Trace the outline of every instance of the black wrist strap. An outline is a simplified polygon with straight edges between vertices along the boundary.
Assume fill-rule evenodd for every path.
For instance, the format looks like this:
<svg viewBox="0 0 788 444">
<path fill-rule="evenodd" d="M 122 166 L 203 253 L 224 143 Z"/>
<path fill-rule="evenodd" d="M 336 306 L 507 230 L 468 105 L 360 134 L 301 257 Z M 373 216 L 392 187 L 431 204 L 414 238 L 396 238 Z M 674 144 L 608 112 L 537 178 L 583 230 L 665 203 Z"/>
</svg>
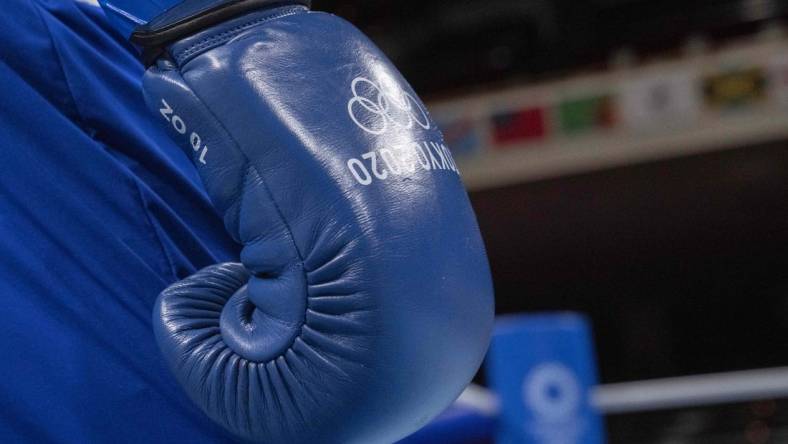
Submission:
<svg viewBox="0 0 788 444">
<path fill-rule="evenodd" d="M 146 67 L 151 66 L 164 53 L 166 46 L 180 39 L 196 33 L 209 27 L 250 12 L 279 6 L 298 5 L 311 6 L 311 0 L 227 0 L 223 1 L 211 0 L 186 0 L 162 13 L 146 24 L 140 26 L 132 33 L 130 41 L 143 49 L 142 60 Z"/>
</svg>

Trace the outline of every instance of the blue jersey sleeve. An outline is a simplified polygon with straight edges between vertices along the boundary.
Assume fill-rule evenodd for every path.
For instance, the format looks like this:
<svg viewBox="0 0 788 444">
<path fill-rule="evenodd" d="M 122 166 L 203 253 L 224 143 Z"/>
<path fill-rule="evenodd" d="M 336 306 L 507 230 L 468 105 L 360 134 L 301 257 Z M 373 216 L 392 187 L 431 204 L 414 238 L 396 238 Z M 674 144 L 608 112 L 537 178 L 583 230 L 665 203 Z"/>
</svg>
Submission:
<svg viewBox="0 0 788 444">
<path fill-rule="evenodd" d="M 102 11 L 94 4 L 64 0 L 5 0 L 0 11 L 0 214 L 0 302 L 5 313 L 0 336 L 0 381 L 0 442 L 232 442 L 224 432 L 214 425 L 188 400 L 160 357 L 150 325 L 154 301 L 161 289 L 207 265 L 238 258 L 238 247 L 225 233 L 223 223 L 210 204 L 191 163 L 150 116 L 141 96 L 142 67 L 126 42 L 111 29 Z"/>
</svg>

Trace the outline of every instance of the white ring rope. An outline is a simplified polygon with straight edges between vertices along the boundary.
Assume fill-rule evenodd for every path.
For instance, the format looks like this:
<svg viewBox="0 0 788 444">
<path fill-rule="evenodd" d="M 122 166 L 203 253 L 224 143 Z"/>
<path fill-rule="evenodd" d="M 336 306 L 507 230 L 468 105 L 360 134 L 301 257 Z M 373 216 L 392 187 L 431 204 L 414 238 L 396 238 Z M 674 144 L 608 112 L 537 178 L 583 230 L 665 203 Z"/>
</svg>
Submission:
<svg viewBox="0 0 788 444">
<path fill-rule="evenodd" d="M 604 414 L 617 414 L 733 403 L 788 397 L 788 367 L 773 368 L 688 376 L 599 385 L 592 389 L 592 403 Z M 458 405 L 473 408 L 488 416 L 495 416 L 500 409 L 497 396 L 487 389 L 477 385 L 470 385 L 457 401 Z"/>
</svg>

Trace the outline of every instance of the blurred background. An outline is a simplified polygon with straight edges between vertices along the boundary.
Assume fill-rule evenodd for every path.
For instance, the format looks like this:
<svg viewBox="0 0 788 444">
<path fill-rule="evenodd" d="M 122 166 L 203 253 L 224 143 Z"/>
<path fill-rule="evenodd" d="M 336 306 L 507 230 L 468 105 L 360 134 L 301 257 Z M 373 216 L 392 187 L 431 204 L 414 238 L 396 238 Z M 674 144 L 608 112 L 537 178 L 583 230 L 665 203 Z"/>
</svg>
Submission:
<svg viewBox="0 0 788 444">
<path fill-rule="evenodd" d="M 420 0 L 315 0 L 315 9 L 337 12 L 367 32 L 391 57 L 430 106 L 463 173 L 489 251 L 499 313 L 569 310 L 585 313 L 593 322 L 602 383 L 788 365 L 788 1 L 768 0 Z M 611 443 L 683 442 L 738 443 L 788 442 L 788 404 L 779 399 L 729 405 L 607 417 Z"/>
</svg>

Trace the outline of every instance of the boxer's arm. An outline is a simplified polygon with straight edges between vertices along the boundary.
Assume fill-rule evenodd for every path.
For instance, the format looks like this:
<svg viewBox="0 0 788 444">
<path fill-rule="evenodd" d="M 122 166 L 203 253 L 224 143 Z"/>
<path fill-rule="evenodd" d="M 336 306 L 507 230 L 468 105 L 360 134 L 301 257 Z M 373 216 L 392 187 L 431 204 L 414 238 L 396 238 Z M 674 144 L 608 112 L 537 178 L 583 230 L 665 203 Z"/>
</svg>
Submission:
<svg viewBox="0 0 788 444">
<path fill-rule="evenodd" d="M 450 404 L 473 377 L 486 350 L 493 314 L 492 287 L 482 241 L 468 198 L 442 136 L 420 99 L 389 61 L 360 31 L 333 15 L 309 11 L 307 0 L 188 0 L 134 28 L 130 40 L 142 47 L 148 69 L 142 87 L 150 108 L 193 161 L 230 235 L 243 245 L 240 263 L 211 266 L 161 293 L 154 315 L 154 329 L 163 355 L 189 395 L 214 420 L 241 437 L 270 442 L 372 443 L 393 441 L 414 431 Z"/>
</svg>

